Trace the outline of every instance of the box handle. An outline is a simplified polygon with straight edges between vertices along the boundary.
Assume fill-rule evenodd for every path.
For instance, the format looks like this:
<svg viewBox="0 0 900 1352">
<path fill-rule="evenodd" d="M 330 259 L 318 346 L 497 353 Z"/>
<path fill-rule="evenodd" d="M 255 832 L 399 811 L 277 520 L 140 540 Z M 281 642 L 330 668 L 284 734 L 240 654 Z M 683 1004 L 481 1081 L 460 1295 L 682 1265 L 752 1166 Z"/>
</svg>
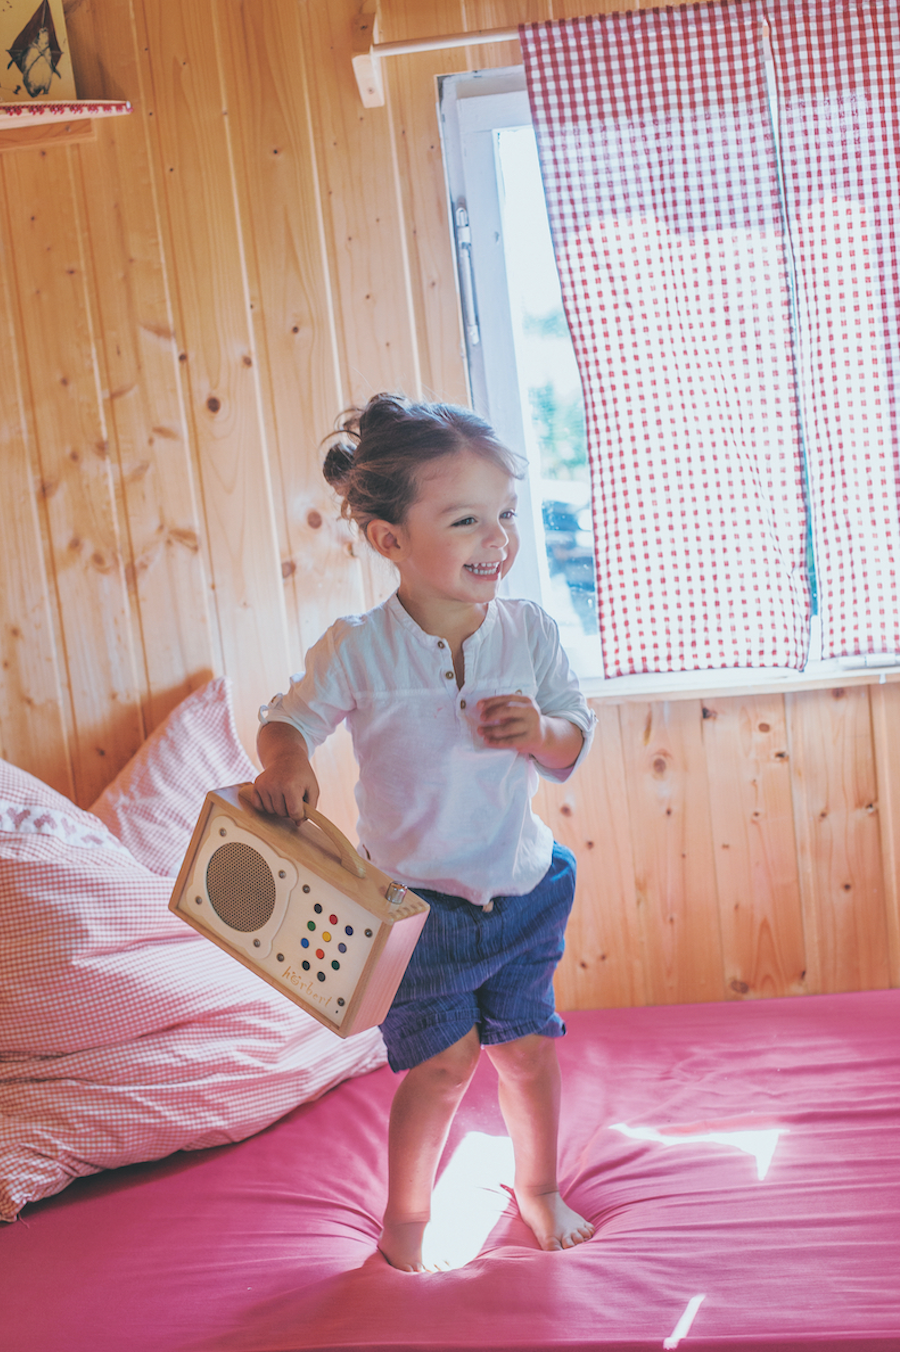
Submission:
<svg viewBox="0 0 900 1352">
<path fill-rule="evenodd" d="M 307 806 L 305 810 L 307 819 L 314 823 L 332 842 L 338 849 L 342 866 L 360 879 L 367 876 L 365 863 L 346 836 L 323 814 Z M 255 811 L 259 811 L 252 802 L 253 784 L 248 782 L 239 786 L 239 796 Z"/>
</svg>

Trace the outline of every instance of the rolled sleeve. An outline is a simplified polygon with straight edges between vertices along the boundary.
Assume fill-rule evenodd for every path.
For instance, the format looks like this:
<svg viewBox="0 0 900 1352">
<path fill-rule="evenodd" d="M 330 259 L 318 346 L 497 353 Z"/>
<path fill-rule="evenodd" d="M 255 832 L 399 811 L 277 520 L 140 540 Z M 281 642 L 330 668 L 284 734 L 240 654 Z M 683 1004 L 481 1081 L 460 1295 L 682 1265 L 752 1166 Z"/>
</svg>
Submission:
<svg viewBox="0 0 900 1352">
<path fill-rule="evenodd" d="M 284 722 L 295 728 L 304 737 L 310 757 L 356 705 L 356 701 L 335 648 L 333 630 L 329 630 L 308 652 L 306 671 L 291 677 L 289 692 L 277 694 L 259 710 L 260 725 Z"/>
<path fill-rule="evenodd" d="M 593 742 L 596 718 L 583 695 L 559 639 L 559 633 L 555 621 L 543 611 L 537 611 L 538 625 L 534 635 L 535 668 L 538 684 L 536 702 L 544 715 L 565 719 L 582 730 L 584 738 L 580 752 L 573 764 L 561 770 L 550 769 L 535 761 L 535 767 L 542 778 L 563 784 L 585 759 Z"/>
</svg>

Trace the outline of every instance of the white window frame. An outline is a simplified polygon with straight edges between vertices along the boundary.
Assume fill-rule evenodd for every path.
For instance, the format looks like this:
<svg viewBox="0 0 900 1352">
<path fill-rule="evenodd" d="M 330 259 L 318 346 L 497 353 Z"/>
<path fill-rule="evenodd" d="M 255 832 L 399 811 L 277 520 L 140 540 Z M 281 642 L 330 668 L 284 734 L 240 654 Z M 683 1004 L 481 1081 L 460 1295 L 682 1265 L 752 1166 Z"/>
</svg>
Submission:
<svg viewBox="0 0 900 1352">
<path fill-rule="evenodd" d="M 530 465 L 538 460 L 534 432 L 523 416 L 503 247 L 503 228 L 494 134 L 499 129 L 532 125 L 523 66 L 438 77 L 438 109 L 471 396 L 475 410 L 489 421 L 503 441 L 524 454 Z M 586 693 L 594 697 L 617 699 L 689 698 L 699 695 L 757 693 L 795 688 L 805 689 L 900 678 L 900 654 L 880 654 L 823 660 L 811 657 L 803 671 L 783 668 L 748 668 L 652 673 L 611 678 L 603 677 L 599 637 L 566 647 Z M 508 585 L 510 594 L 528 597 L 546 606 L 549 581 L 537 475 L 528 474 L 521 487 L 519 517 L 521 551 Z M 819 624 L 812 620 L 810 654 L 820 651 Z M 467 230 L 457 229 L 459 206 L 465 209 Z"/>
</svg>

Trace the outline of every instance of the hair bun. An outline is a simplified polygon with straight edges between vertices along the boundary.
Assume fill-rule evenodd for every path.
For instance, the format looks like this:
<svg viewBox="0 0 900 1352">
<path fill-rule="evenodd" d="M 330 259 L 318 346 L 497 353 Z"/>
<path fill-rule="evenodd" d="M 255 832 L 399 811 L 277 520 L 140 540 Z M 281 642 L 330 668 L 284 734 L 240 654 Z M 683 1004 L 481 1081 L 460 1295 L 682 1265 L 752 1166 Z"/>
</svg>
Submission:
<svg viewBox="0 0 900 1352">
<path fill-rule="evenodd" d="M 353 445 L 342 442 L 335 442 L 329 448 L 325 456 L 323 467 L 323 474 L 326 481 L 335 489 L 340 489 L 345 482 L 353 466 Z"/>
</svg>

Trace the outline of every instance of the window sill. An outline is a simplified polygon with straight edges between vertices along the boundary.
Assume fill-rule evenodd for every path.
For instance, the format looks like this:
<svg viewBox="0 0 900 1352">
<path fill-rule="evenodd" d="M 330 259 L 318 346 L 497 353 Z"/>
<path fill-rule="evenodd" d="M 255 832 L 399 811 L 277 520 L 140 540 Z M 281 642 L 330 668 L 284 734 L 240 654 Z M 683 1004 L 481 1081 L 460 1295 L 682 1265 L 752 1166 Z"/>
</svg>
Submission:
<svg viewBox="0 0 900 1352">
<path fill-rule="evenodd" d="M 679 701 L 692 699 L 760 696 L 900 682 L 900 662 L 860 667 L 861 659 L 853 658 L 812 664 L 803 672 L 778 670 L 748 678 L 747 671 L 695 673 L 678 673 L 682 683 L 673 688 L 673 673 L 657 673 L 608 679 L 580 678 L 583 695 L 594 701 L 613 704 Z"/>
</svg>

